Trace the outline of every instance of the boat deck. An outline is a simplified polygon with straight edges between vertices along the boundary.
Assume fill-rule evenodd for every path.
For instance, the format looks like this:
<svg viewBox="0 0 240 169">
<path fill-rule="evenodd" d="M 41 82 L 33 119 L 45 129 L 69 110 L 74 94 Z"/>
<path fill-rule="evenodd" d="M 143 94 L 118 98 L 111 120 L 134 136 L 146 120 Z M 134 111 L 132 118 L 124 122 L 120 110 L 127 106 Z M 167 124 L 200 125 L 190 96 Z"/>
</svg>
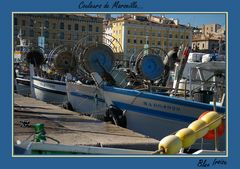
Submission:
<svg viewBox="0 0 240 169">
<path fill-rule="evenodd" d="M 62 108 L 58 106 L 52 105 L 29 97 L 25 97 L 14 93 L 14 142 L 16 143 L 18 140 L 22 142 L 26 140 L 31 141 L 33 138 L 34 131 L 32 125 L 38 123 L 42 123 L 45 125 L 45 129 L 47 136 L 51 137 L 57 140 L 62 144 L 67 145 L 80 145 L 104 147 L 121 148 L 131 149 L 146 150 L 156 150 L 158 145 L 159 141 L 137 133 L 127 129 L 116 126 L 112 124 L 100 121 L 94 118 L 82 115 L 79 113 L 67 110 Z M 47 143 L 53 143 L 55 142 L 47 138 Z"/>
</svg>

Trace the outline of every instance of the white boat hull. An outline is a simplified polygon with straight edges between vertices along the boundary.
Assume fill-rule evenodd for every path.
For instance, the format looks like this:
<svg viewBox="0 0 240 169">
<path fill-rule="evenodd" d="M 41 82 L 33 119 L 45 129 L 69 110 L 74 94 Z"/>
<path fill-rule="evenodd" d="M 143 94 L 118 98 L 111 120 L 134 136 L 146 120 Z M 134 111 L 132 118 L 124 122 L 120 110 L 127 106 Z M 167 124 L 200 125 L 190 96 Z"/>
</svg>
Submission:
<svg viewBox="0 0 240 169">
<path fill-rule="evenodd" d="M 105 115 L 107 108 L 105 101 L 99 90 L 96 86 L 91 85 L 87 85 L 79 83 L 67 82 L 67 93 L 68 99 L 71 105 L 75 111 L 85 114 L 90 115 Z"/>
<path fill-rule="evenodd" d="M 190 123 L 197 119 L 203 112 L 213 110 L 213 106 L 207 104 L 192 102 L 194 101 L 187 101 L 182 99 L 174 98 L 167 96 L 162 96 L 158 94 L 153 94 L 145 92 L 141 92 L 136 90 L 116 88 L 117 87 L 109 87 L 104 87 L 102 92 L 104 96 L 105 100 L 109 106 L 112 105 L 124 111 L 125 109 L 125 114 L 127 121 L 127 128 L 159 140 L 168 135 L 174 133 L 180 129 L 187 127 Z M 218 107 L 217 110 L 222 113 L 225 113 L 225 108 Z M 225 149 L 225 144 L 221 143 L 221 149 Z M 211 147 L 207 146 L 207 148 L 214 148 L 212 142 L 210 143 Z M 222 141 L 225 142 L 225 139 Z"/>
<path fill-rule="evenodd" d="M 30 84 L 30 80 L 28 79 L 20 78 L 16 78 L 16 89 L 18 94 L 25 96 L 30 96 L 31 92 Z"/>
<path fill-rule="evenodd" d="M 54 104 L 61 104 L 67 101 L 66 87 L 66 83 L 61 81 L 53 80 L 46 79 L 34 76 L 32 78 L 32 83 L 33 91 L 36 98 L 43 101 Z"/>
</svg>

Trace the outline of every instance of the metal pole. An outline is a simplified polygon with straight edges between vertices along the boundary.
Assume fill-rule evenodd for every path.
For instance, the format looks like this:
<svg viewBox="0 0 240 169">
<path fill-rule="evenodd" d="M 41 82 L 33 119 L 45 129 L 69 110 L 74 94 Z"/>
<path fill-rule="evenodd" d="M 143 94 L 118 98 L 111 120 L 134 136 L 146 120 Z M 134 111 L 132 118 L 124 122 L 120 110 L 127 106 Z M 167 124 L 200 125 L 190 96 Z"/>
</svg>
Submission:
<svg viewBox="0 0 240 169">
<path fill-rule="evenodd" d="M 214 139 L 215 147 L 215 151 L 218 151 L 218 142 L 217 133 L 217 129 L 218 128 L 214 129 L 215 141 Z"/>
</svg>

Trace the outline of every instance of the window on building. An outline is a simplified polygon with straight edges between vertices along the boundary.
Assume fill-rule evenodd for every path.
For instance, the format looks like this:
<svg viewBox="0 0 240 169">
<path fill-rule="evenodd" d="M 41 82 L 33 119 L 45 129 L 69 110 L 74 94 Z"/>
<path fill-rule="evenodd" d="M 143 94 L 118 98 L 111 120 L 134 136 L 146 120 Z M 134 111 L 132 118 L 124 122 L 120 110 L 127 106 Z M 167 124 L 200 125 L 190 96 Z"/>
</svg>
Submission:
<svg viewBox="0 0 240 169">
<path fill-rule="evenodd" d="M 158 33 L 158 37 L 161 37 L 161 33 Z"/>
<path fill-rule="evenodd" d="M 90 41 L 92 41 L 92 36 L 89 36 L 88 39 Z"/>
<path fill-rule="evenodd" d="M 185 36 L 181 35 L 181 39 L 185 38 L 183 37 Z"/>
<path fill-rule="evenodd" d="M 80 25 L 76 24 L 75 23 L 74 28 L 76 31 L 79 30 L 79 26 Z"/>
<path fill-rule="evenodd" d="M 14 25 L 18 25 L 18 20 L 15 16 L 14 19 Z"/>
<path fill-rule="evenodd" d="M 46 20 L 45 23 L 45 27 L 48 28 L 49 28 L 49 21 Z"/>
<path fill-rule="evenodd" d="M 213 32 L 213 27 L 211 27 L 211 31 Z"/>
<path fill-rule="evenodd" d="M 30 37 L 34 37 L 34 30 L 32 29 L 29 30 L 29 35 Z"/>
<path fill-rule="evenodd" d="M 53 29 L 56 29 L 56 23 L 53 23 L 52 26 Z"/>
<path fill-rule="evenodd" d="M 71 32 L 68 37 L 68 40 L 71 40 L 72 38 Z"/>
<path fill-rule="evenodd" d="M 68 30 L 71 30 L 71 25 L 68 25 Z"/>
<path fill-rule="evenodd" d="M 97 35 L 96 40 L 96 42 L 99 42 L 99 37 Z"/>
<path fill-rule="evenodd" d="M 49 38 L 49 33 L 46 29 L 44 32 L 44 36 L 45 38 Z"/>
<path fill-rule="evenodd" d="M 96 30 L 96 32 L 99 32 L 99 27 L 97 25 Z"/>
<path fill-rule="evenodd" d="M 15 26 L 14 30 L 14 34 L 15 38 L 17 35 L 18 37 L 19 31 Z"/>
<path fill-rule="evenodd" d="M 129 38 L 128 41 L 129 44 L 131 42 Z"/>
<path fill-rule="evenodd" d="M 149 41 L 147 39 L 146 43 L 149 44 Z"/>
<path fill-rule="evenodd" d="M 34 26 L 34 21 L 35 20 L 31 19 L 30 20 L 29 26 L 32 27 Z"/>
<path fill-rule="evenodd" d="M 92 31 L 93 26 L 91 25 L 89 25 L 89 32 L 93 32 Z"/>
<path fill-rule="evenodd" d="M 60 32 L 60 39 L 64 39 L 64 32 Z"/>
<path fill-rule="evenodd" d="M 130 30 L 128 30 L 128 34 L 130 34 Z"/>
<path fill-rule="evenodd" d="M 159 40 L 157 44 L 160 46 L 161 44 L 161 42 Z"/>
<path fill-rule="evenodd" d="M 144 41 L 140 40 L 140 44 L 144 43 L 142 42 Z"/>
<path fill-rule="evenodd" d="M 26 21 L 24 20 L 22 20 L 22 26 L 26 26 Z"/>
<path fill-rule="evenodd" d="M 164 35 L 165 39 L 166 38 L 168 37 L 166 32 Z"/>
<path fill-rule="evenodd" d="M 187 40 L 189 38 L 187 34 L 186 37 Z"/>
<path fill-rule="evenodd" d="M 175 38 L 178 38 L 178 36 L 179 35 L 175 34 Z"/>
<path fill-rule="evenodd" d="M 24 30 L 22 30 L 22 36 L 26 36 L 26 31 Z"/>
<path fill-rule="evenodd" d="M 172 42 L 169 42 L 169 47 L 172 47 Z"/>
<path fill-rule="evenodd" d="M 215 48 L 215 45 L 213 43 L 212 45 L 212 50 L 216 49 Z"/>
<path fill-rule="evenodd" d="M 52 39 L 56 39 L 56 33 L 52 33 Z"/>
<path fill-rule="evenodd" d="M 37 22 L 37 25 L 40 27 L 42 27 L 42 22 L 38 21 L 40 22 Z"/>
<path fill-rule="evenodd" d="M 153 40 L 152 45 L 155 45 L 155 42 Z"/>
<path fill-rule="evenodd" d="M 203 42 L 202 47 L 204 50 L 204 44 Z"/>
<path fill-rule="evenodd" d="M 60 24 L 60 29 L 64 29 L 64 23 L 62 21 Z"/>
<path fill-rule="evenodd" d="M 164 42 L 164 46 L 167 46 L 167 42 L 165 40 Z"/>
<path fill-rule="evenodd" d="M 82 26 L 82 32 L 85 32 L 86 31 L 86 27 L 84 26 Z"/>
<path fill-rule="evenodd" d="M 172 38 L 172 34 L 169 34 L 169 38 Z"/>
<path fill-rule="evenodd" d="M 136 38 L 135 40 L 134 38 L 134 44 L 138 43 L 137 42 Z"/>
</svg>

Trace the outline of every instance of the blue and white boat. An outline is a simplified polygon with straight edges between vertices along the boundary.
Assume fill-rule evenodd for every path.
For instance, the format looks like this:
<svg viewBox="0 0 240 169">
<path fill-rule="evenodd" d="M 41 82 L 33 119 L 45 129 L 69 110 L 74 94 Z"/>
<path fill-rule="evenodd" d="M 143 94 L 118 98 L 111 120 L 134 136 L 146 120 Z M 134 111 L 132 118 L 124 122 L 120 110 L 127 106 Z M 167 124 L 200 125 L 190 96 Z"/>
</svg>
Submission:
<svg viewBox="0 0 240 169">
<path fill-rule="evenodd" d="M 81 113 L 101 118 L 105 115 L 107 109 L 108 109 L 103 96 L 100 92 L 99 88 L 95 84 L 93 80 L 90 76 L 90 72 L 97 72 L 101 75 L 103 75 L 104 71 L 111 72 L 115 64 L 116 60 L 115 55 L 117 48 L 111 46 L 111 44 L 115 44 L 119 43 L 115 38 L 110 35 L 104 34 L 90 34 L 92 35 L 87 35 L 80 39 L 76 44 L 73 49 L 76 56 L 78 56 L 79 64 L 78 70 L 81 74 L 83 78 L 79 81 L 75 81 L 67 82 L 67 92 L 68 100 L 74 110 Z M 94 40 L 90 42 L 88 40 L 89 38 Z M 121 58 L 120 53 L 118 58 Z"/>
<path fill-rule="evenodd" d="M 52 50 L 45 59 L 46 63 L 39 68 L 32 68 L 31 71 L 32 71 L 31 76 L 31 84 L 33 96 L 38 99 L 49 103 L 55 104 L 59 104 L 59 105 L 64 103 L 67 102 L 66 81 L 72 79 L 72 75 L 68 72 L 72 71 L 73 72 L 75 68 L 77 63 L 75 60 L 75 58 L 71 52 L 66 46 L 62 45 L 60 45 Z"/>
<path fill-rule="evenodd" d="M 184 127 L 195 120 L 204 112 L 213 110 L 213 105 L 198 102 L 175 97 L 171 97 L 156 93 L 153 93 L 129 89 L 120 88 L 112 86 L 107 86 L 103 85 L 101 89 L 105 99 L 107 105 L 115 107 L 122 110 L 127 120 L 127 128 L 131 129 L 149 136 L 159 139 Z M 225 113 L 225 107 L 221 107 L 217 106 L 216 108 L 217 112 L 221 113 Z"/>
<path fill-rule="evenodd" d="M 99 90 L 97 86 L 94 85 L 84 84 L 80 82 L 67 82 L 66 89 L 67 87 L 67 94 L 68 100 L 74 110 L 83 114 L 100 117 L 105 115 L 106 109 L 107 111 L 107 106 L 104 99 Z"/>
<path fill-rule="evenodd" d="M 141 90 L 129 89 L 120 87 L 113 85 L 109 85 L 107 81 L 103 81 L 101 77 L 98 73 L 94 72 L 90 75 L 95 79 L 95 83 L 98 84 L 100 90 L 109 108 L 113 108 L 111 113 L 117 112 L 118 116 L 123 116 L 126 118 L 119 117 L 118 120 L 120 119 L 124 120 L 127 128 L 143 134 L 160 140 L 165 136 L 175 132 L 182 128 L 187 127 L 189 123 L 195 121 L 203 112 L 215 110 L 220 113 L 224 113 L 225 115 L 226 109 L 223 105 L 212 105 L 208 103 L 201 103 L 203 102 L 189 100 L 185 98 L 181 98 L 176 96 L 170 96 L 165 93 L 155 91 L 151 91 L 151 86 L 149 91 L 145 90 Z M 152 55 L 149 54 L 141 57 L 141 64 L 138 69 L 144 73 L 142 73 L 147 79 L 153 80 L 162 73 L 162 69 L 158 66 L 163 67 L 158 62 L 162 63 L 160 59 L 157 59 Z M 223 146 L 219 149 L 225 149 L 224 138 L 219 145 Z M 119 113 L 120 110 L 123 113 Z"/>
<path fill-rule="evenodd" d="M 66 82 L 58 80 L 53 80 L 44 78 L 37 76 L 33 76 L 32 79 L 32 86 L 35 97 L 40 100 L 50 103 L 57 104 L 61 104 L 67 101 L 66 84 Z"/>
</svg>

